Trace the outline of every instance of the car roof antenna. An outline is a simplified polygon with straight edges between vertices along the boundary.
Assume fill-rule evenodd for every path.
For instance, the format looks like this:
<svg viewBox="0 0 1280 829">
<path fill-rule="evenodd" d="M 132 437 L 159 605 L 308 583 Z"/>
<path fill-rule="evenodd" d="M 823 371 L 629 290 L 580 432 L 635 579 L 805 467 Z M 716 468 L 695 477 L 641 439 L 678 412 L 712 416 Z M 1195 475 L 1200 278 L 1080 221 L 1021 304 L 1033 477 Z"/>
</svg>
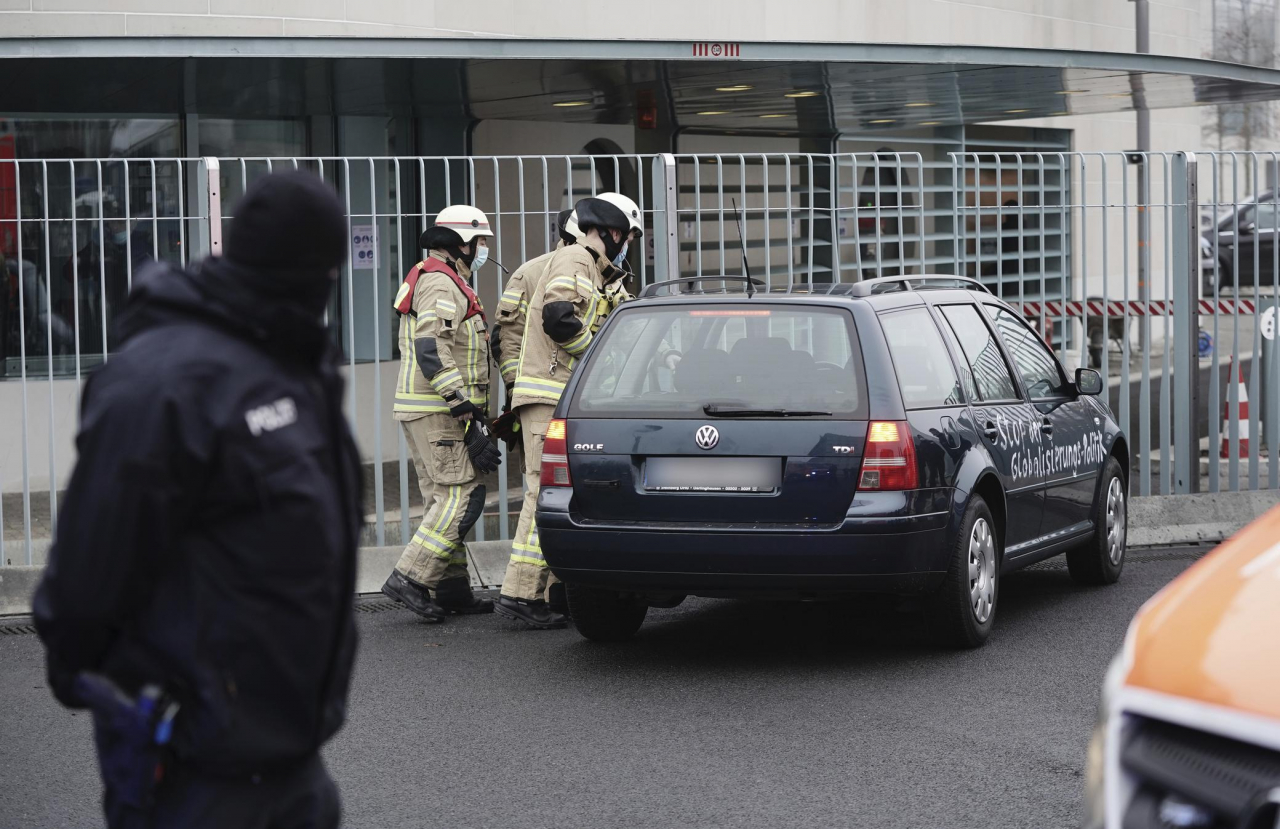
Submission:
<svg viewBox="0 0 1280 829">
<path fill-rule="evenodd" d="M 755 292 L 753 279 L 751 279 L 743 226 L 743 218 L 734 198 L 732 201 L 735 217 L 735 221 L 738 231 L 742 254 L 742 260 L 744 275 L 746 278 L 746 293 L 748 298 L 752 298 Z"/>
</svg>

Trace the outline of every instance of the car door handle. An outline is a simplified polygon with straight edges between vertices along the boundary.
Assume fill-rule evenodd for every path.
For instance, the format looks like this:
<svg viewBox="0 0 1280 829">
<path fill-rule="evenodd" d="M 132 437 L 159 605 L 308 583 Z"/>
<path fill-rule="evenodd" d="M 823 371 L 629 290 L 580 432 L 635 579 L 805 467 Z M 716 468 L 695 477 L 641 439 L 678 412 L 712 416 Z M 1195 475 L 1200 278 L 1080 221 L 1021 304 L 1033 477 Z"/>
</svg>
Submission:
<svg viewBox="0 0 1280 829">
<path fill-rule="evenodd" d="M 999 434 L 996 424 L 990 420 L 985 422 L 983 430 L 983 435 L 989 440 L 993 442 L 997 441 Z"/>
<path fill-rule="evenodd" d="M 1045 436 L 1051 436 L 1053 432 L 1053 427 L 1052 422 L 1047 418 L 1042 419 L 1041 430 Z"/>
</svg>

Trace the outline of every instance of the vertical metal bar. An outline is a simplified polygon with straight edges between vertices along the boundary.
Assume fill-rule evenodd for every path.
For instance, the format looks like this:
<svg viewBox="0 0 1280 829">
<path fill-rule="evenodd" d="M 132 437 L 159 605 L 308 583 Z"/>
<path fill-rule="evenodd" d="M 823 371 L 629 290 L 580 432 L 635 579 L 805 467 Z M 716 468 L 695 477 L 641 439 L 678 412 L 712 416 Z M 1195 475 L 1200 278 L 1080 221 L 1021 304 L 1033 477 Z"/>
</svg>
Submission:
<svg viewBox="0 0 1280 829">
<path fill-rule="evenodd" d="M 381 340 L 379 318 L 381 311 L 379 284 L 380 278 L 380 252 L 379 227 L 376 194 L 376 169 L 374 159 L 368 158 L 369 177 L 369 190 L 371 221 L 373 231 L 374 259 L 371 277 L 373 292 L 372 302 L 373 340 L 373 407 L 374 449 L 375 531 L 377 546 L 386 546 L 384 481 L 382 399 L 381 386 Z M 354 374 L 351 381 L 354 386 Z"/>
<path fill-rule="evenodd" d="M 348 360 L 349 374 L 347 388 L 347 401 L 348 417 L 353 431 L 357 431 L 356 384 L 356 352 L 354 322 L 354 307 L 355 303 L 352 246 L 348 245 L 348 254 L 346 266 L 347 287 L 346 320 L 348 331 Z M 351 183 L 350 158 L 342 158 L 345 185 L 343 193 L 348 240 L 352 234 L 351 211 Z"/>
<path fill-rule="evenodd" d="M 641 221 L 643 225 L 646 214 L 649 209 L 646 204 L 644 181 L 644 163 L 647 156 L 636 154 L 635 161 L 637 174 L 638 200 L 641 216 Z M 638 292 L 648 284 L 649 279 L 647 259 L 648 260 L 647 250 L 641 252 L 639 259 L 640 267 Z M 654 225 L 650 214 L 650 229 L 646 233 L 653 233 Z M 657 198 L 657 190 L 652 190 L 650 194 Z M 649 239 L 647 237 L 644 244 L 647 249 Z"/>
<path fill-rule="evenodd" d="M 124 183 L 124 196 L 126 239 L 125 249 L 126 269 L 126 294 L 131 291 L 133 272 L 132 241 L 131 186 L 129 168 L 129 159 L 120 159 L 123 163 Z"/>
<path fill-rule="evenodd" d="M 745 277 L 749 267 L 747 253 L 747 242 L 749 227 L 749 211 L 747 199 L 747 187 L 746 183 L 747 173 L 746 161 L 744 155 L 738 154 L 739 191 L 740 207 L 738 213 L 741 218 L 740 230 L 741 234 L 742 266 L 741 271 Z M 737 216 L 734 223 L 737 224 Z"/>
<path fill-rule="evenodd" d="M 982 158 L 980 153 L 974 153 L 975 189 L 975 258 L 976 278 L 983 282 L 982 214 L 983 187 L 982 182 Z"/>
<path fill-rule="evenodd" d="M 1213 327 L 1210 370 L 1209 375 L 1209 400 L 1205 403 L 1211 409 L 1208 413 L 1209 431 L 1208 462 L 1208 488 L 1211 493 L 1220 492 L 1220 468 L 1221 424 L 1213 410 L 1221 396 L 1219 363 L 1220 335 L 1219 324 L 1221 273 L 1220 233 L 1218 226 L 1225 175 L 1221 169 L 1222 159 L 1218 153 L 1212 153 L 1213 163 L 1212 175 L 1214 226 L 1212 237 L 1214 268 L 1213 303 L 1212 323 Z M 1175 329 L 1175 339 L 1178 333 Z"/>
<path fill-rule="evenodd" d="M 829 177 L 829 197 L 831 252 L 831 284 L 843 282 L 843 277 L 841 263 L 841 240 L 838 224 L 839 219 L 838 214 L 840 204 L 839 171 L 839 156 L 831 153 L 828 157 Z"/>
<path fill-rule="evenodd" d="M 1122 262 L 1122 276 L 1123 302 L 1122 306 L 1123 336 L 1121 341 L 1122 363 L 1120 374 L 1120 403 L 1121 425 L 1127 434 L 1133 434 L 1131 417 L 1130 386 L 1131 355 L 1130 350 L 1130 326 L 1129 233 L 1129 212 L 1130 206 L 1127 163 L 1122 163 L 1121 169 Z M 1145 447 L 1139 446 L 1139 452 L 1146 452 Z"/>
<path fill-rule="evenodd" d="M 407 447 L 402 428 L 396 421 L 392 426 L 397 438 L 397 461 L 399 492 L 400 524 L 401 529 L 400 543 L 408 545 L 410 537 L 408 479 L 407 471 L 408 459 Z M 404 263 L 404 243 L 402 187 L 403 183 L 400 159 L 396 157 L 394 164 L 396 179 L 396 223 L 397 281 L 403 279 L 406 273 Z M 423 160 L 419 159 L 419 167 L 425 171 Z M 393 317 L 393 324 L 398 325 L 398 321 Z"/>
<path fill-rule="evenodd" d="M 207 205 L 210 246 L 209 256 L 222 256 L 222 224 L 220 182 L 220 163 L 217 157 L 205 157 L 204 162 L 206 167 L 208 203 Z"/>
<path fill-rule="evenodd" d="M 814 179 L 815 172 L 812 154 L 806 154 L 808 166 L 809 214 L 808 225 L 809 234 L 808 243 L 808 278 L 807 282 L 809 290 L 812 291 L 816 267 L 815 256 L 815 236 L 814 227 L 816 220 L 815 204 L 816 198 L 816 187 Z"/>
<path fill-rule="evenodd" d="M 792 187 L 791 164 L 791 154 L 784 154 L 785 168 L 785 182 L 786 220 L 788 244 L 787 248 L 788 254 L 788 285 L 787 292 L 790 293 L 794 287 L 794 274 L 795 254 L 793 248 L 794 241 Z"/>
<path fill-rule="evenodd" d="M 677 181 L 677 166 L 675 156 L 670 153 L 664 153 L 659 155 L 655 161 L 655 170 L 661 169 L 660 177 L 662 198 L 660 214 L 655 204 L 655 234 L 659 233 L 658 215 L 662 216 L 661 236 L 665 241 L 665 250 L 655 250 L 655 279 L 662 280 L 679 278 L 678 198 Z M 655 194 L 660 191 L 655 186 Z M 655 195 L 655 202 L 659 198 Z"/>
<path fill-rule="evenodd" d="M 72 297 L 74 348 L 74 369 L 77 391 L 82 390 L 81 375 L 81 354 L 79 305 L 80 301 L 78 277 L 79 273 L 78 216 L 76 201 L 76 182 L 74 162 L 68 161 L 70 212 L 70 220 L 72 235 L 71 255 L 72 273 Z M 52 282 L 52 273 L 48 273 L 49 281 Z"/>
<path fill-rule="evenodd" d="M 967 204 L 965 198 L 964 179 L 966 167 L 964 154 L 952 152 L 950 155 L 952 163 L 952 225 L 953 245 L 952 258 L 959 275 L 967 275 L 967 252 L 964 244 L 967 238 L 967 219 L 965 215 Z"/>
<path fill-rule="evenodd" d="M 1196 351 L 1197 329 L 1195 280 L 1198 263 L 1197 159 L 1193 153 L 1179 153 L 1174 156 L 1174 227 L 1180 228 L 1174 250 L 1174 297 L 1175 323 L 1174 376 L 1181 378 L 1195 378 L 1198 367 L 1198 357 Z M 1198 404 L 1198 382 L 1178 381 L 1175 390 L 1175 489 L 1179 494 L 1199 491 L 1197 422 Z"/>
<path fill-rule="evenodd" d="M 1108 193 L 1109 175 L 1107 167 L 1107 157 L 1105 153 L 1098 153 L 1101 169 L 1102 241 L 1102 275 L 1103 279 L 1102 304 L 1102 370 L 1105 386 L 1110 394 L 1109 338 L 1110 305 L 1109 282 L 1109 197 Z"/>
<path fill-rule="evenodd" d="M 1227 384 L 1227 397 L 1229 402 L 1227 427 L 1229 438 L 1228 480 L 1229 492 L 1239 491 L 1239 428 L 1237 414 L 1240 403 L 1236 379 L 1240 371 L 1239 337 L 1240 295 L 1240 234 L 1239 153 L 1232 152 L 1232 195 L 1234 224 L 1233 269 L 1232 359 Z"/>
<path fill-rule="evenodd" d="M 1275 323 L 1273 334 L 1280 341 L 1280 193 L 1276 193 L 1280 185 L 1280 180 L 1272 183 L 1273 214 L 1272 241 L 1273 254 L 1272 287 L 1272 318 Z M 1264 404 L 1268 417 L 1268 422 L 1273 428 L 1280 423 L 1280 378 L 1277 364 L 1280 360 L 1272 360 L 1269 373 L 1263 377 L 1262 392 L 1265 397 Z M 1272 455 L 1268 473 L 1268 487 L 1272 490 L 1280 489 L 1280 434 L 1263 433 Z M 1271 155 L 1272 170 L 1280 170 L 1280 155 L 1273 151 Z M 1262 299 L 1259 294 L 1256 313 L 1261 314 Z M 1280 350 L 1273 347 L 1272 356 L 1280 355 Z M 1262 319 L 1260 315 L 1255 321 L 1259 328 Z M 1259 362 L 1262 355 L 1258 354 L 1254 362 Z M 1261 280 L 1255 279 L 1255 284 Z"/>
<path fill-rule="evenodd" d="M 693 192 L 694 204 L 695 246 L 694 257 L 696 268 L 695 275 L 702 277 L 702 229 L 700 164 L 699 157 L 695 154 L 692 158 L 694 169 L 694 183 Z"/>
<path fill-rule="evenodd" d="M 851 154 L 851 199 L 854 222 L 853 244 L 854 252 L 855 281 L 860 281 L 864 278 L 863 274 L 864 268 L 861 252 L 861 245 L 860 214 L 862 209 L 859 204 L 858 154 Z"/>
<path fill-rule="evenodd" d="M 26 295 L 24 265 L 26 261 L 23 254 L 21 163 L 13 159 L 16 201 L 18 278 L 19 320 L 19 346 L 22 405 L 21 429 L 22 435 L 23 505 L 24 538 L 26 549 L 26 563 L 29 567 L 33 562 L 33 550 L 32 545 L 29 443 L 29 417 L 26 339 Z M 38 282 L 31 287 L 38 291 Z M 38 296 L 34 305 L 38 308 Z"/>
<path fill-rule="evenodd" d="M 155 160 L 151 159 L 150 165 L 152 228 L 153 259 L 159 262 L 158 231 L 158 221 L 159 207 L 157 193 L 157 176 Z"/>
<path fill-rule="evenodd" d="M 717 177 L 716 182 L 718 206 L 719 269 L 719 274 L 724 275 L 726 271 L 726 260 L 724 216 L 724 191 L 723 160 L 720 154 L 714 156 L 715 160 Z"/>
<path fill-rule="evenodd" d="M 998 153 L 993 153 L 995 166 L 995 196 L 996 226 L 995 230 L 996 242 L 995 248 L 996 278 L 998 289 L 998 294 L 1002 299 L 1006 296 L 1003 257 L 1004 238 L 1003 217 L 1003 204 L 1002 200 L 1003 192 L 1003 157 Z"/>
<path fill-rule="evenodd" d="M 1018 153 L 1016 157 L 1017 193 L 1017 216 L 1018 220 L 1017 237 L 1017 253 L 1018 295 L 1019 315 L 1025 318 L 1025 258 L 1023 242 L 1025 225 L 1025 187 L 1024 154 Z M 1000 250 L 1003 254 L 1003 239 Z"/>
<path fill-rule="evenodd" d="M 1262 273 L 1260 255 L 1262 234 L 1265 230 L 1259 220 L 1262 204 L 1258 178 L 1259 154 L 1253 151 L 1252 156 L 1253 193 L 1255 201 L 1254 264 L 1254 301 L 1252 355 L 1248 389 L 1250 402 L 1248 421 L 1249 454 L 1248 473 L 1250 490 L 1257 490 L 1259 483 L 1259 460 L 1261 452 L 1259 417 L 1262 401 L 1259 386 L 1259 376 L 1261 360 L 1261 330 L 1258 324 L 1260 320 Z M 1274 235 L 1271 240 L 1273 248 L 1276 242 Z M 1272 197 L 1274 203 L 1275 196 L 1274 191 Z"/>
<path fill-rule="evenodd" d="M 1172 439 L 1171 384 L 1172 373 L 1169 355 L 1173 342 L 1171 338 L 1171 315 L 1168 310 L 1162 317 L 1163 339 L 1166 357 L 1161 362 L 1160 434 L 1161 438 L 1160 495 L 1172 494 Z M 1172 287 L 1172 244 L 1174 227 L 1171 208 L 1171 160 L 1168 153 L 1162 153 L 1163 165 L 1163 183 L 1162 200 L 1165 244 L 1164 259 L 1164 295 L 1167 306 L 1174 298 Z M 1197 259 L 1197 274 L 1199 271 L 1199 264 Z"/>
<path fill-rule="evenodd" d="M 875 222 L 874 235 L 876 242 L 876 253 L 875 257 L 877 277 L 884 277 L 884 254 L 882 236 L 882 226 L 881 205 L 882 201 L 880 155 L 877 151 L 872 155 L 873 171 L 874 218 Z"/>
<path fill-rule="evenodd" d="M 921 152 L 914 153 L 917 161 L 918 201 L 920 219 L 919 232 L 920 272 L 923 276 L 927 271 L 926 234 L 926 194 L 924 182 L 925 171 Z"/>
<path fill-rule="evenodd" d="M 1082 153 L 1079 157 L 1080 165 L 1080 205 L 1079 209 L 1081 232 L 1081 294 L 1082 308 L 1081 325 L 1080 364 L 1087 367 L 1091 365 L 1088 350 L 1089 345 L 1088 324 L 1089 313 L 1088 296 L 1089 283 L 1088 228 L 1088 157 Z M 1109 404 L 1110 396 L 1109 387 L 1106 382 L 1106 373 L 1103 369 L 1104 385 L 1104 393 Z M 1066 243 L 1065 237 L 1061 245 L 1065 251 Z"/>
<path fill-rule="evenodd" d="M 99 158 L 96 162 L 97 188 L 99 204 L 98 229 L 99 264 L 99 282 L 102 358 L 105 365 L 108 350 L 107 337 L 106 284 L 105 255 L 105 201 L 103 189 L 102 168 L 102 163 Z"/>
<path fill-rule="evenodd" d="M 771 258 L 771 219 L 769 181 L 769 161 L 767 153 L 761 155 L 762 169 L 763 217 L 764 243 L 764 277 L 767 290 L 772 287 L 771 271 L 772 267 Z"/>
<path fill-rule="evenodd" d="M 54 316 L 54 306 L 52 301 L 51 236 L 49 206 L 48 161 L 42 160 L 43 209 L 46 298 L 47 366 L 48 410 L 48 444 L 50 515 L 50 535 L 56 535 L 57 515 L 57 473 L 55 443 L 55 419 L 52 328 Z"/>
<path fill-rule="evenodd" d="M 1048 321 L 1046 310 L 1047 288 L 1047 220 L 1048 216 L 1046 171 L 1043 153 L 1037 152 L 1040 218 L 1038 222 L 1039 228 L 1039 246 L 1040 260 L 1039 264 L 1040 286 L 1040 329 L 1051 349 L 1053 348 L 1053 340 L 1052 323 Z M 1063 303 L 1064 316 L 1062 324 L 1065 335 L 1066 319 L 1065 312 L 1067 299 L 1065 268 L 1059 268 L 1064 272 L 1060 279 L 1059 296 Z"/>
<path fill-rule="evenodd" d="M 180 261 L 184 267 L 190 263 L 186 241 L 186 208 L 184 190 L 184 176 L 181 160 L 176 160 L 177 172 L 177 201 L 179 232 Z"/>
<path fill-rule="evenodd" d="M 1151 447 L 1150 350 L 1150 320 L 1151 310 L 1149 282 L 1151 278 L 1149 213 L 1151 204 L 1150 183 L 1150 154 L 1144 154 L 1139 169 L 1138 241 L 1139 275 L 1144 286 L 1139 299 L 1143 302 L 1142 333 L 1144 346 L 1141 350 L 1142 369 L 1139 396 L 1139 423 L 1140 495 L 1151 495 L 1151 470 L 1150 465 Z"/>
</svg>

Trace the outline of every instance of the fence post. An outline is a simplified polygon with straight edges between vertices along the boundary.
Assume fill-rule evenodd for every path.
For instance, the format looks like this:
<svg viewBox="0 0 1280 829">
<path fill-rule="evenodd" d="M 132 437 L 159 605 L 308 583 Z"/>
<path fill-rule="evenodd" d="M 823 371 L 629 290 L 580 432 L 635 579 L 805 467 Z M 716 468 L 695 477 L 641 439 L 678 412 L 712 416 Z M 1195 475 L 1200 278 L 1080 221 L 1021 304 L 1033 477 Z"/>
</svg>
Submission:
<svg viewBox="0 0 1280 829">
<path fill-rule="evenodd" d="M 654 157 L 652 170 L 653 216 L 653 230 L 655 246 L 654 269 L 654 282 L 679 278 L 679 256 L 676 165 L 675 156 L 669 153 L 661 153 Z"/>
<path fill-rule="evenodd" d="M 1174 366 L 1174 403 L 1173 450 L 1175 455 L 1174 490 L 1177 494 L 1198 492 L 1200 475 L 1198 422 L 1199 402 L 1198 307 L 1199 253 L 1197 162 L 1195 154 L 1178 152 L 1173 156 L 1172 195 L 1172 233 L 1174 330 L 1172 343 Z M 1149 451 L 1148 447 L 1138 447 L 1137 452 Z"/>
<path fill-rule="evenodd" d="M 207 194 L 207 205 L 209 252 L 209 256 L 220 256 L 222 252 L 222 223 L 220 193 L 220 165 L 217 157 L 203 157 L 206 173 L 205 189 Z"/>
</svg>

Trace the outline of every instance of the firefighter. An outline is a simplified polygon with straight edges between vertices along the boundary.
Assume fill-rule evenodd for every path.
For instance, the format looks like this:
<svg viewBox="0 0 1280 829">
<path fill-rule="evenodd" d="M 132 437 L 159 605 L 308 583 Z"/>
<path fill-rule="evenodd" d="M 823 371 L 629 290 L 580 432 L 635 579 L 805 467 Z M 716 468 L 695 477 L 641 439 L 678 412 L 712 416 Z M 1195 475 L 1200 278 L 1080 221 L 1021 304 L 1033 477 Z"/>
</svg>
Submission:
<svg viewBox="0 0 1280 829">
<path fill-rule="evenodd" d="M 542 555 L 535 520 L 543 441 L 554 409 L 580 356 L 584 353 L 612 305 L 606 295 L 610 286 L 627 276 L 623 268 L 629 243 L 643 234 L 641 211 L 633 201 L 614 192 L 580 200 L 574 208 L 582 240 L 556 252 L 529 293 L 527 317 L 511 402 L 518 413 L 523 440 L 526 491 L 508 567 L 495 609 L 502 615 L 537 628 L 554 628 L 566 625 L 565 615 L 551 610 L 546 601 L 549 583 L 552 579 Z"/>
<path fill-rule="evenodd" d="M 486 492 L 478 477 L 497 470 L 500 454 L 485 425 L 490 379 L 488 336 L 485 315 L 469 280 L 488 258 L 487 237 L 493 236 L 486 215 L 472 206 L 454 205 L 439 211 L 434 226 L 423 232 L 419 243 L 429 254 L 408 273 L 394 304 L 400 316 L 399 344 L 402 358 L 392 416 L 400 422 L 415 465 L 424 502 L 424 519 L 381 590 L 427 621 L 440 623 L 449 613 L 472 614 L 492 612 L 493 602 L 472 594 L 463 539 L 481 515 Z"/>
</svg>

